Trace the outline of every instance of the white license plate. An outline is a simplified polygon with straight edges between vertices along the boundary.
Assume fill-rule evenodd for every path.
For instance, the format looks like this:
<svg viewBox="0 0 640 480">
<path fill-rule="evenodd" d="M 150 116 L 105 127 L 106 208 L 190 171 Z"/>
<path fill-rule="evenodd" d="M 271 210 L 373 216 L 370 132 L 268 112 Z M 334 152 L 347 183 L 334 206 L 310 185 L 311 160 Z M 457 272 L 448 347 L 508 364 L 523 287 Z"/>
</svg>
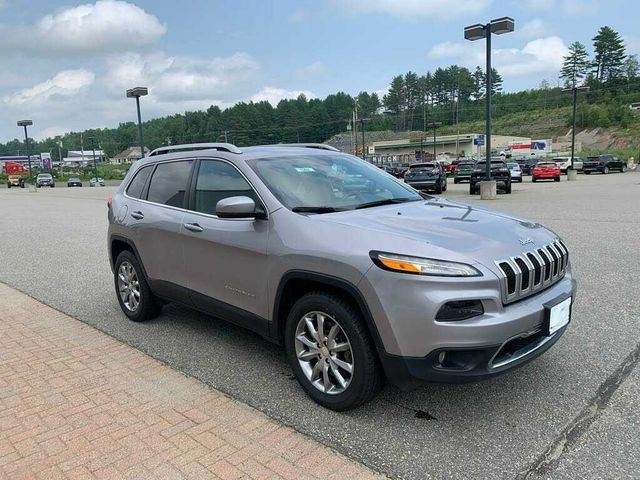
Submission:
<svg viewBox="0 0 640 480">
<path fill-rule="evenodd" d="M 561 328 L 568 324 L 570 320 L 572 298 L 570 297 L 560 303 L 552 307 L 549 312 L 549 335 L 551 335 Z"/>
</svg>

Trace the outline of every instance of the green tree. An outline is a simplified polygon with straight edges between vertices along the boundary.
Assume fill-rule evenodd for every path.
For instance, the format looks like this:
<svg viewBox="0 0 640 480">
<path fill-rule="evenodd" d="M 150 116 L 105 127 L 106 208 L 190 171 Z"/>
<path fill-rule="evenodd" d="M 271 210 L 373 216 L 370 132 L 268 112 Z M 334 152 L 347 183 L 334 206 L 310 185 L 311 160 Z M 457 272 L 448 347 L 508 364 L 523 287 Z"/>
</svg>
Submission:
<svg viewBox="0 0 640 480">
<path fill-rule="evenodd" d="M 600 28 L 597 35 L 593 38 L 594 51 L 595 53 L 593 65 L 595 79 L 601 82 L 605 82 L 610 80 L 614 80 L 622 76 L 623 67 L 626 56 L 624 43 L 618 32 L 607 26 Z"/>
<path fill-rule="evenodd" d="M 629 55 L 626 59 L 624 63 L 623 69 L 624 75 L 627 80 L 631 80 L 637 77 L 640 70 L 640 64 L 637 55 L 633 54 L 634 55 Z"/>
<path fill-rule="evenodd" d="M 403 130 L 405 126 L 404 116 L 406 107 L 406 92 L 404 78 L 401 74 L 392 79 L 388 92 L 383 97 L 383 104 L 388 111 L 396 115 L 396 129 Z"/>
<path fill-rule="evenodd" d="M 569 47 L 569 52 L 564 58 L 563 66 L 561 70 L 560 76 L 564 81 L 565 87 L 569 88 L 580 84 L 587 74 L 588 73 L 589 63 L 588 54 L 585 47 L 582 43 L 575 41 Z"/>
</svg>

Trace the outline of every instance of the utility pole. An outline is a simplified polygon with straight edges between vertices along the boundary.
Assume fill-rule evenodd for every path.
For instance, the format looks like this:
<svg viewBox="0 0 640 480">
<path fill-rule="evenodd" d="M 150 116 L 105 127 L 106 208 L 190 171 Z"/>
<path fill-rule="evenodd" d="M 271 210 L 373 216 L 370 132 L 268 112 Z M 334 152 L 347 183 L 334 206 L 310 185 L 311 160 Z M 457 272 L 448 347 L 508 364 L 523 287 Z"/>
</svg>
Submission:
<svg viewBox="0 0 640 480">
<path fill-rule="evenodd" d="M 565 92 L 571 91 L 573 95 L 572 135 L 571 148 L 571 164 L 570 168 L 567 172 L 567 180 L 576 180 L 577 176 L 574 169 L 575 140 L 576 120 L 576 115 L 577 95 L 578 91 L 588 91 L 590 87 L 586 86 L 576 86 L 575 82 L 572 88 L 563 89 L 562 91 Z M 571 173 L 568 173 L 570 169 Z"/>
<path fill-rule="evenodd" d="M 365 160 L 365 153 L 366 155 L 365 148 L 365 122 L 369 121 L 371 119 L 367 118 L 362 118 L 358 119 L 358 121 L 361 125 L 362 146 L 362 159 Z"/>
<path fill-rule="evenodd" d="M 96 186 L 99 186 L 98 177 L 97 165 L 95 151 L 94 141 L 94 137 L 90 137 L 91 144 L 93 155 L 93 161 L 94 165 L 95 177 Z"/>
</svg>

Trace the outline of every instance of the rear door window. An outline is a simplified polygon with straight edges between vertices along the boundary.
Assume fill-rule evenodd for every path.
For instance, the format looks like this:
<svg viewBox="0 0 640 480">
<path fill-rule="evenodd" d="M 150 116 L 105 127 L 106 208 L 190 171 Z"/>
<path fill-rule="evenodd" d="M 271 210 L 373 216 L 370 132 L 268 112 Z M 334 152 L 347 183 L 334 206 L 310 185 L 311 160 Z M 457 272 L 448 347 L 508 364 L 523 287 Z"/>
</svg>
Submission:
<svg viewBox="0 0 640 480">
<path fill-rule="evenodd" d="M 152 202 L 180 208 L 184 207 L 184 201 L 193 162 L 191 159 L 182 161 L 163 163 L 158 164 L 151 178 L 147 198 L 147 200 Z"/>
<path fill-rule="evenodd" d="M 129 185 L 126 191 L 127 195 L 133 198 L 139 199 L 142 198 L 143 190 L 149 176 L 152 170 L 152 166 L 145 166 L 138 171 Z"/>
</svg>

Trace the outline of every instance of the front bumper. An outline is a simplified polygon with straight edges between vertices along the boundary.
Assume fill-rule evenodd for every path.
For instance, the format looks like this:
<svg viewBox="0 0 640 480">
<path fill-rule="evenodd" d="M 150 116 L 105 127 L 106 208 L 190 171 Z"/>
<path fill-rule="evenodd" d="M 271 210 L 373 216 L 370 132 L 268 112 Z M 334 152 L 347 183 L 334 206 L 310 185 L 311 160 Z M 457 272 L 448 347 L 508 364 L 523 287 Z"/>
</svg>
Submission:
<svg viewBox="0 0 640 480">
<path fill-rule="evenodd" d="M 483 271 L 483 277 L 448 279 L 432 277 L 421 277 L 386 272 L 380 269 L 371 269 L 360 283 L 359 288 L 367 299 L 384 351 L 379 353 L 388 381 L 402 387 L 418 382 L 433 382 L 456 383 L 479 380 L 497 375 L 528 362 L 540 355 L 553 345 L 565 331 L 566 326 L 548 338 L 542 334 L 546 305 L 556 303 L 560 297 L 575 296 L 576 283 L 568 269 L 563 279 L 535 295 L 508 305 L 503 304 L 497 278 L 493 273 Z M 445 322 L 433 320 L 439 310 L 446 302 L 478 298 L 483 303 L 484 314 L 466 320 Z M 455 367 L 439 364 L 442 351 L 454 359 Z"/>
</svg>

